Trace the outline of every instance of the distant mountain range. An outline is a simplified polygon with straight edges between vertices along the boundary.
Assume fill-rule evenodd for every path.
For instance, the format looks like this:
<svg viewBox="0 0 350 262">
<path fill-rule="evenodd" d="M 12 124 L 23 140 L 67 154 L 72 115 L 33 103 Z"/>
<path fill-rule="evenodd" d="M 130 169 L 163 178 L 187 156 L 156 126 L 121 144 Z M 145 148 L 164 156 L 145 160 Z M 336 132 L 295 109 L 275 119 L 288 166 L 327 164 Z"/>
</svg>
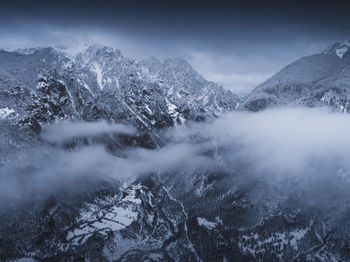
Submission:
<svg viewBox="0 0 350 262">
<path fill-rule="evenodd" d="M 153 57 L 141 61 L 137 61 L 124 57 L 119 50 L 104 46 L 91 46 L 73 57 L 53 48 L 35 48 L 12 51 L 0 51 L 0 89 L 1 113 L 10 110 L 19 117 L 22 123 L 26 123 L 38 131 L 41 123 L 58 119 L 80 119 L 90 121 L 101 119 L 112 121 L 125 121 L 145 130 L 182 124 L 187 120 L 203 120 L 235 109 L 254 111 L 283 106 L 305 106 L 310 107 L 329 106 L 338 111 L 345 112 L 349 111 L 350 42 L 346 41 L 333 44 L 319 54 L 304 57 L 292 63 L 258 86 L 242 101 L 228 90 L 213 82 L 207 81 L 191 67 L 189 63 L 182 59 L 167 59 L 161 61 Z M 43 96 L 47 96 L 49 101 L 42 101 Z M 44 103 L 50 104 L 43 107 Z M 56 110 L 52 109 L 56 105 Z"/>
</svg>

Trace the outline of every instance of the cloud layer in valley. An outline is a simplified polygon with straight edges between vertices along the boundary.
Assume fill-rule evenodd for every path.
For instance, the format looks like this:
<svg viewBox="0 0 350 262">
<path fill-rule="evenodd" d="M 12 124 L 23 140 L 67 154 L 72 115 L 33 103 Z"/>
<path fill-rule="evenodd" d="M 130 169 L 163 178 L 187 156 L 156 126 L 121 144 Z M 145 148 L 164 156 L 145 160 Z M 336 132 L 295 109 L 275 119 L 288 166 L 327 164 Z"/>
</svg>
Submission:
<svg viewBox="0 0 350 262">
<path fill-rule="evenodd" d="M 51 142 L 62 142 L 71 139 L 75 137 L 82 137 L 95 136 L 103 134 L 109 134 L 113 133 L 122 134 L 132 135 L 136 133 L 136 129 L 134 127 L 121 124 L 109 124 L 105 121 L 95 122 L 81 122 L 63 121 L 53 125 L 48 125 L 44 127 L 40 135 L 45 139 Z"/>
<path fill-rule="evenodd" d="M 311 195 L 320 194 L 327 198 L 329 189 L 341 196 L 347 195 L 345 188 L 350 185 L 350 142 L 348 138 L 350 131 L 350 115 L 332 112 L 327 109 L 310 109 L 300 108 L 272 110 L 257 113 L 239 112 L 230 113 L 214 121 L 203 123 L 188 123 L 187 125 L 163 131 L 162 136 L 169 141 L 167 146 L 152 150 L 136 148 L 119 149 L 118 157 L 101 144 L 87 145 L 70 150 L 55 146 L 41 145 L 28 150 L 26 154 L 18 157 L 21 161 L 10 162 L 0 168 L 0 189 L 1 199 L 15 198 L 20 199 L 33 194 L 50 194 L 62 188 L 72 188 L 80 181 L 118 181 L 148 174 L 169 172 L 175 177 L 184 171 L 200 169 L 215 173 L 220 166 L 233 177 L 238 174 L 251 177 L 274 187 L 280 187 L 286 193 L 307 187 Z M 63 123 L 60 128 L 49 127 L 45 129 L 44 136 L 51 141 L 61 141 L 74 137 L 85 137 L 111 132 L 131 132 L 130 128 L 102 123 Z M 286 187 L 290 181 L 296 184 L 292 187 Z"/>
<path fill-rule="evenodd" d="M 350 130 L 350 116 L 347 114 L 343 114 L 332 112 L 325 108 L 321 109 L 313 109 L 299 108 L 297 109 L 279 109 L 266 111 L 257 113 L 237 112 L 231 113 L 211 123 L 197 124 L 193 124 L 190 128 L 183 126 L 169 132 L 168 136 L 180 140 L 185 140 L 189 137 L 201 137 L 206 138 L 205 142 L 208 146 L 225 147 L 239 146 L 240 149 L 232 153 L 241 155 L 245 158 L 250 160 L 256 166 L 261 168 L 266 171 L 288 173 L 306 173 L 309 168 L 314 165 L 318 166 L 326 164 L 331 164 L 346 167 L 350 167 L 347 160 L 350 159 L 350 141 L 348 138 Z"/>
</svg>

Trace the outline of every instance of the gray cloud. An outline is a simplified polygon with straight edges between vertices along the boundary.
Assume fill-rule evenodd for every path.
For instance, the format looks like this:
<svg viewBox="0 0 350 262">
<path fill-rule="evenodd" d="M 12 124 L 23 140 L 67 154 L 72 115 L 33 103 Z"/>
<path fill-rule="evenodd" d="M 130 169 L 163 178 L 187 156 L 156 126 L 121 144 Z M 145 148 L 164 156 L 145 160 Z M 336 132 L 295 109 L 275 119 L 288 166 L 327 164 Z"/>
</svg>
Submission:
<svg viewBox="0 0 350 262">
<path fill-rule="evenodd" d="M 55 124 L 51 125 L 44 126 L 41 135 L 43 138 L 51 142 L 62 142 L 71 139 L 75 137 L 88 136 L 96 136 L 102 134 L 111 134 L 109 133 L 126 134 L 131 135 L 136 133 L 136 129 L 131 126 L 127 126 L 122 124 L 109 124 L 105 121 L 95 122 L 80 122 L 66 121 L 62 121 Z"/>
<path fill-rule="evenodd" d="M 189 60 L 194 67 L 209 80 L 217 81 L 233 91 L 246 94 L 260 82 L 291 62 L 303 56 L 319 52 L 332 42 L 344 40 L 349 37 L 349 16 L 345 11 L 349 5 L 344 3 L 340 4 L 322 2 L 317 4 L 280 1 L 265 2 L 255 1 L 248 3 L 241 1 L 232 3 L 228 1 L 201 1 L 201 5 L 194 1 L 115 1 L 111 3 L 73 1 L 74 3 L 62 1 L 37 1 L 33 4 L 26 1 L 3 2 L 0 12 L 0 46 L 5 47 L 61 46 L 72 52 L 76 52 L 90 44 L 104 44 L 118 48 L 127 56 L 138 59 L 150 56 L 163 57 L 182 57 Z"/>
<path fill-rule="evenodd" d="M 18 23 L 4 27 L 0 27 L 0 33 L 2 37 L 0 41 L 0 48 L 10 49 L 25 48 L 40 46 L 52 46 L 62 49 L 72 55 L 84 49 L 89 45 L 96 44 L 111 46 L 121 50 L 124 55 L 138 60 L 153 56 L 161 58 L 174 57 L 181 57 L 187 59 L 197 71 L 203 75 L 206 79 L 217 82 L 236 93 L 246 94 L 259 84 L 288 64 L 303 56 L 321 52 L 326 46 L 334 41 L 343 39 L 336 38 L 316 39 L 305 36 L 290 35 L 288 42 L 282 42 L 273 38 L 269 39 L 253 39 L 242 37 L 237 32 L 237 38 L 216 40 L 208 40 L 190 39 L 190 37 L 180 37 L 176 34 L 172 37 L 164 37 L 160 35 L 144 35 L 116 29 L 115 30 L 103 29 L 93 26 L 89 28 L 83 27 L 66 28 L 61 26 L 50 24 L 41 24 L 36 21 L 25 24 Z M 220 41 L 215 44 L 211 41 Z M 139 45 L 141 41 L 143 45 Z"/>
<path fill-rule="evenodd" d="M 15 159 L 0 167 L 0 199 L 7 204 L 15 200 L 26 200 L 62 191 L 74 191 L 83 187 L 82 183 L 107 181 L 111 183 L 153 173 L 167 173 L 177 177 L 185 173 L 189 174 L 201 170 L 206 173 L 227 172 L 227 184 L 238 186 L 243 181 L 260 181 L 273 192 L 279 191 L 286 199 L 303 195 L 303 205 L 317 205 L 324 209 L 330 208 L 333 203 L 332 212 L 338 212 L 349 196 L 347 188 L 350 184 L 350 141 L 348 137 L 350 130 L 350 115 L 337 113 L 324 109 L 312 109 L 300 108 L 272 110 L 256 113 L 238 112 L 230 113 L 215 121 L 204 123 L 188 123 L 187 125 L 163 131 L 163 137 L 170 141 L 166 147 L 150 150 L 139 148 L 120 149 L 117 157 L 101 145 L 91 145 L 68 150 L 56 146 L 42 145 L 33 146 L 24 154 L 19 154 Z M 81 131 L 82 123 L 78 123 L 78 132 L 74 128 L 65 130 L 76 132 L 74 136 L 88 134 Z M 60 133 L 48 128 L 46 132 L 50 131 L 61 139 Z M 90 135 L 97 134 L 93 131 Z"/>
<path fill-rule="evenodd" d="M 348 188 L 350 184 L 350 146 L 348 136 L 350 129 L 349 115 L 331 112 L 326 109 L 304 109 L 288 109 L 274 110 L 257 113 L 248 113 L 238 112 L 230 114 L 210 124 L 194 124 L 189 127 L 180 127 L 175 130 L 168 131 L 167 136 L 173 140 L 182 141 L 188 141 L 201 148 L 201 152 L 211 152 L 208 159 L 210 163 L 206 170 L 215 174 L 220 170 L 228 170 L 230 178 L 227 178 L 226 183 L 239 188 L 242 183 L 252 191 L 254 187 L 254 181 L 264 186 L 266 190 L 254 192 L 256 199 L 252 200 L 257 203 L 265 198 L 267 193 L 272 197 L 269 204 L 283 202 L 289 199 L 302 200 L 299 207 L 309 208 L 313 206 L 323 211 L 332 213 L 343 212 L 349 195 Z"/>
<path fill-rule="evenodd" d="M 167 132 L 167 137 L 180 142 L 190 143 L 201 149 L 196 152 L 208 155 L 208 165 L 206 171 L 215 174 L 225 169 L 229 176 L 224 183 L 240 190 L 248 188 L 254 192 L 252 201 L 258 205 L 265 205 L 264 200 L 268 196 L 268 205 L 280 204 L 290 200 L 300 201 L 298 207 L 308 210 L 312 207 L 325 213 L 340 214 L 346 211 L 347 200 L 350 196 L 348 188 L 350 184 L 350 144 L 349 140 L 350 124 L 350 115 L 331 112 L 327 109 L 312 109 L 301 108 L 297 109 L 283 109 L 266 111 L 258 113 L 237 112 L 229 114 L 211 123 L 193 124 L 188 127 L 183 126 Z M 265 189 L 256 188 L 257 183 Z"/>
<path fill-rule="evenodd" d="M 346 114 L 333 113 L 325 109 L 310 109 L 301 108 L 297 109 L 285 109 L 273 110 L 256 113 L 237 112 L 228 114 L 222 118 L 209 124 L 196 124 L 190 127 L 179 127 L 178 129 L 169 131 L 168 136 L 179 141 L 185 140 L 189 137 L 204 137 L 208 147 L 225 147 L 232 148 L 232 153 L 252 162 L 259 172 L 266 173 L 281 173 L 281 175 L 302 175 L 314 168 L 318 168 L 324 165 L 331 165 L 349 169 L 350 149 L 350 143 L 348 137 L 350 130 L 350 116 Z"/>
<path fill-rule="evenodd" d="M 77 148 L 73 150 L 66 150 L 57 146 L 53 147 L 48 145 L 40 145 L 33 146 L 24 153 L 17 154 L 17 157 L 20 161 L 13 159 L 5 165 L 0 167 L 0 205 L 7 205 L 17 201 L 27 201 L 36 199 L 61 192 L 72 192 L 82 190 L 89 187 L 89 183 L 96 184 L 103 182 L 117 183 L 131 178 L 158 172 L 172 172 L 176 173 L 176 170 L 205 166 L 206 159 L 198 154 L 195 146 L 184 143 L 172 144 L 157 150 L 148 150 L 140 148 L 134 148 L 119 150 L 120 157 L 114 155 L 103 146 L 98 144 L 87 146 Z M 95 135 L 96 126 L 92 127 L 94 132 L 81 132 L 83 127 L 82 123 L 78 123 L 77 126 L 70 124 L 68 129 L 64 128 L 63 132 L 68 132 L 72 130 L 74 137 L 78 136 L 78 130 L 80 136 Z M 48 136 L 54 141 L 61 141 L 62 138 L 69 138 L 66 134 L 62 136 L 61 131 L 53 129 L 46 129 L 46 132 L 53 132 Z M 98 127 L 100 132 L 102 127 Z M 110 131 L 110 127 L 106 128 Z M 89 127 L 91 131 L 91 124 Z"/>
</svg>

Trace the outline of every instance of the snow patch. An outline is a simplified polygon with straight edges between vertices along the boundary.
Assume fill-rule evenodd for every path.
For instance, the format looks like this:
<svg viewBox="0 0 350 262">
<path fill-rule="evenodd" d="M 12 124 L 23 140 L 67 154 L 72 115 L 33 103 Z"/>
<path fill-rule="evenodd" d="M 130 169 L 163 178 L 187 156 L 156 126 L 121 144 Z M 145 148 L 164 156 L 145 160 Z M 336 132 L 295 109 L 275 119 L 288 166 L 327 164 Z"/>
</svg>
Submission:
<svg viewBox="0 0 350 262">
<path fill-rule="evenodd" d="M 344 54 L 348 51 L 348 46 L 342 46 L 341 48 L 337 48 L 336 51 L 336 55 L 341 58 L 342 58 Z"/>
<path fill-rule="evenodd" d="M 94 63 L 93 66 L 94 66 L 94 70 L 93 71 L 95 72 L 97 79 L 98 84 L 101 90 L 102 90 L 104 86 L 103 85 L 102 81 L 103 79 L 103 72 L 99 65 L 96 63 Z"/>
<path fill-rule="evenodd" d="M 206 219 L 201 217 L 197 217 L 197 221 L 198 225 L 199 225 L 208 229 L 209 230 L 210 230 L 214 229 L 217 225 L 217 223 L 209 221 Z"/>
<path fill-rule="evenodd" d="M 120 89 L 119 80 L 119 78 L 115 77 L 114 77 L 117 89 Z"/>
<path fill-rule="evenodd" d="M 9 107 L 3 107 L 5 108 L 0 108 L 0 119 L 4 119 L 11 115 L 12 114 L 16 113 L 15 112 L 15 110 L 13 109 L 7 108 Z"/>
<path fill-rule="evenodd" d="M 298 241 L 302 240 L 309 229 L 298 229 L 298 230 L 287 232 L 274 233 L 268 237 L 264 239 L 256 233 L 255 234 L 245 235 L 242 236 L 242 240 L 237 244 L 244 253 L 249 253 L 255 256 L 255 255 L 266 252 L 267 247 L 273 248 L 277 252 L 281 252 L 288 246 L 292 247 L 295 251 L 299 250 Z"/>
<path fill-rule="evenodd" d="M 77 221 L 77 225 L 73 230 L 68 232 L 66 239 L 68 241 L 75 245 L 83 243 L 91 236 L 97 233 L 102 235 L 106 235 L 110 232 L 113 232 L 121 230 L 132 224 L 132 222 L 136 220 L 138 216 L 139 206 L 141 203 L 141 199 L 137 195 L 137 191 L 141 189 L 141 185 L 134 185 L 124 193 L 127 195 L 109 208 L 102 208 L 95 204 L 88 204 L 80 211 L 80 215 Z"/>
<path fill-rule="evenodd" d="M 178 107 L 174 104 L 167 99 L 169 98 L 165 98 L 167 107 L 168 109 L 168 111 L 171 117 L 176 120 L 176 119 L 180 119 L 181 125 L 184 121 L 183 117 L 182 119 L 178 111 Z M 177 125 L 177 121 L 175 121 L 175 125 Z"/>
<path fill-rule="evenodd" d="M 167 108 L 168 106 L 169 111 L 171 114 L 175 114 L 177 109 L 177 106 L 172 103 L 166 98 Z"/>
<path fill-rule="evenodd" d="M 350 41 L 348 40 L 346 41 L 345 41 L 339 44 L 339 48 L 338 46 L 335 50 L 337 56 L 341 58 L 342 58 L 345 53 L 350 49 Z"/>
</svg>

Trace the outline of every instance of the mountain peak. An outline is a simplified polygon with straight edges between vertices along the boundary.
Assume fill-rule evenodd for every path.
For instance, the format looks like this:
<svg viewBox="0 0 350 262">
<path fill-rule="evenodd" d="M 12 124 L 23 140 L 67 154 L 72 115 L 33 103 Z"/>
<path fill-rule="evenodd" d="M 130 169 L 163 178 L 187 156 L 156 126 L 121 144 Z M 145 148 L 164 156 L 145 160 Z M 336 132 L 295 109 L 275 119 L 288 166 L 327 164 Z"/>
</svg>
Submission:
<svg viewBox="0 0 350 262">
<path fill-rule="evenodd" d="M 82 52 L 85 52 L 97 54 L 116 54 L 121 55 L 121 51 L 112 47 L 107 46 L 103 45 L 96 44 L 92 45 L 91 45 L 86 49 Z"/>
<path fill-rule="evenodd" d="M 331 45 L 320 54 L 315 54 L 310 56 L 302 57 L 281 70 L 269 79 L 261 84 L 249 94 L 240 107 L 252 111 L 257 111 L 278 106 L 305 106 L 312 107 L 329 106 L 337 111 L 344 112 L 349 112 L 350 108 L 350 91 L 349 87 L 350 71 L 349 63 L 350 53 L 350 41 L 337 42 Z"/>
<path fill-rule="evenodd" d="M 101 45 L 91 45 L 89 47 L 77 54 L 77 59 L 81 61 L 85 61 L 87 63 L 91 61 L 91 60 L 96 61 L 104 60 L 109 59 L 118 60 L 118 61 L 122 60 L 123 56 L 120 50 L 115 48 Z"/>
<path fill-rule="evenodd" d="M 169 66 L 171 67 L 182 68 L 187 70 L 185 71 L 189 71 L 193 70 L 193 69 L 189 62 L 186 60 L 182 58 L 166 58 L 168 59 L 164 59 L 164 64 Z"/>
<path fill-rule="evenodd" d="M 99 45 L 92 45 L 87 48 L 76 55 L 75 60 L 79 68 L 93 68 L 97 73 L 102 80 L 102 71 L 108 71 L 117 66 L 124 61 L 124 62 L 129 59 L 124 58 L 120 50 L 111 47 Z"/>
<path fill-rule="evenodd" d="M 323 53 L 326 54 L 335 54 L 339 57 L 342 58 L 345 53 L 350 49 L 350 40 L 346 40 L 342 42 L 337 42 L 329 46 L 325 49 Z"/>
</svg>

